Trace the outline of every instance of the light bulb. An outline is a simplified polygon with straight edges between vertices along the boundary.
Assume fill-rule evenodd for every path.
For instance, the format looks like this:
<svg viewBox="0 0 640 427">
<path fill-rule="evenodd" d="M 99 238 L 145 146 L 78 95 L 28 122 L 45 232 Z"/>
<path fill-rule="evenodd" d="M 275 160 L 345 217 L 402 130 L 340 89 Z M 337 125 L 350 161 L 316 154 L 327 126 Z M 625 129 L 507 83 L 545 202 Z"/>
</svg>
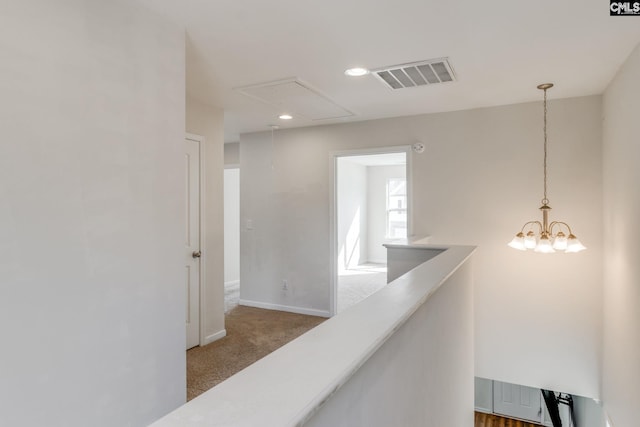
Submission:
<svg viewBox="0 0 640 427">
<path fill-rule="evenodd" d="M 567 245 L 568 243 L 566 235 L 561 231 L 559 232 L 558 232 L 554 240 L 553 241 L 553 249 L 557 250 L 564 251 L 567 249 Z"/>
<path fill-rule="evenodd" d="M 567 248 L 565 252 L 570 253 L 575 253 L 587 249 L 577 238 L 575 235 L 571 234 L 568 237 Z"/>
<path fill-rule="evenodd" d="M 524 234 L 521 232 L 519 232 L 508 245 L 512 248 L 523 251 L 526 250 L 524 242 Z"/>
<path fill-rule="evenodd" d="M 524 245 L 526 249 L 531 249 L 535 248 L 537 243 L 536 240 L 535 233 L 534 235 L 533 231 L 529 231 L 524 239 Z"/>
<path fill-rule="evenodd" d="M 369 74 L 370 71 L 368 69 L 361 67 L 356 67 L 345 70 L 345 75 L 352 77 L 358 77 L 363 76 Z"/>
<path fill-rule="evenodd" d="M 552 246 L 551 242 L 546 234 L 543 234 L 534 250 L 535 252 L 542 253 L 554 253 L 555 251 Z"/>
</svg>

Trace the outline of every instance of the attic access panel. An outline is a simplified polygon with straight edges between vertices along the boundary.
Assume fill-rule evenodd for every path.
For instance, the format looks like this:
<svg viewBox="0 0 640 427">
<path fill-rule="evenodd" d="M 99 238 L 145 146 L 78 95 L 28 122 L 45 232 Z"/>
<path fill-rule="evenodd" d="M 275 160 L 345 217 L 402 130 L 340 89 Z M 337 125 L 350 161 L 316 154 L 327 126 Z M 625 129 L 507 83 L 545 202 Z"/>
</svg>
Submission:
<svg viewBox="0 0 640 427">
<path fill-rule="evenodd" d="M 287 112 L 297 115 L 301 115 L 313 121 L 342 118 L 354 116 L 354 113 L 342 107 L 319 92 L 311 88 L 300 80 L 294 78 L 289 79 L 242 87 L 235 89 L 243 94 L 271 105 L 277 108 L 279 112 Z"/>
</svg>

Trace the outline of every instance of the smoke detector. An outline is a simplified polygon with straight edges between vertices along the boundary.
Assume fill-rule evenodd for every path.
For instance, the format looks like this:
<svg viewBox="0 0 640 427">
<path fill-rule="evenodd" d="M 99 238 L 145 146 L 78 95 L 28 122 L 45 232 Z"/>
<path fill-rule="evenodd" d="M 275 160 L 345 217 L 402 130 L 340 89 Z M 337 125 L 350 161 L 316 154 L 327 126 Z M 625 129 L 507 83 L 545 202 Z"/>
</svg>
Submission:
<svg viewBox="0 0 640 427">
<path fill-rule="evenodd" d="M 388 87 L 392 89 L 398 89 L 423 86 L 442 83 L 452 82 L 456 80 L 455 74 L 447 58 L 434 59 L 405 64 L 390 66 L 373 70 L 370 72 Z"/>
</svg>

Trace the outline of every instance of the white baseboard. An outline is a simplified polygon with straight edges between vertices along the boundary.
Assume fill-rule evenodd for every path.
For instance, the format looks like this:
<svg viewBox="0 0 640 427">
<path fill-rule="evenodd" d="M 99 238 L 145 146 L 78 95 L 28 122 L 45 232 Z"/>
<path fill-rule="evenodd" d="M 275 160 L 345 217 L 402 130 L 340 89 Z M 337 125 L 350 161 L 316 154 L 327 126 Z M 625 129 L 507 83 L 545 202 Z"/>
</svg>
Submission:
<svg viewBox="0 0 640 427">
<path fill-rule="evenodd" d="M 234 280 L 232 281 L 224 282 L 224 287 L 231 286 L 239 285 L 239 280 Z"/>
<path fill-rule="evenodd" d="M 265 309 L 289 312 L 293 313 L 324 317 L 328 318 L 330 315 L 329 311 L 326 311 L 314 309 L 300 307 L 275 304 L 241 299 L 239 301 L 239 305 Z"/>
<path fill-rule="evenodd" d="M 387 259 L 369 259 L 367 262 L 367 263 L 382 264 L 387 264 Z"/>
<path fill-rule="evenodd" d="M 485 408 L 476 407 L 474 408 L 475 412 L 477 412 L 491 414 L 493 414 L 493 411 Z"/>
<path fill-rule="evenodd" d="M 200 345 L 202 346 L 206 345 L 225 337 L 226 335 L 226 329 L 222 329 L 224 330 L 219 331 L 204 338 L 204 342 Z"/>
</svg>

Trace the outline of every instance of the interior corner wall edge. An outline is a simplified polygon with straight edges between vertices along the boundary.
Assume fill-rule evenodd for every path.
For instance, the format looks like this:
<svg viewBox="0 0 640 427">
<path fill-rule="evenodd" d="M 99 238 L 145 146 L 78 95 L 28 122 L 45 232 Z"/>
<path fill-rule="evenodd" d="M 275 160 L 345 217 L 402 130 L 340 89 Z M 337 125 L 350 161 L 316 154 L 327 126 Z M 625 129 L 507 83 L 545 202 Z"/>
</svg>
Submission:
<svg viewBox="0 0 640 427">
<path fill-rule="evenodd" d="M 539 218 L 542 180 L 542 102 L 306 128 L 277 130 L 271 142 L 271 132 L 243 134 L 240 141 L 241 181 L 241 256 L 242 298 L 329 311 L 330 152 L 409 144 L 419 139 L 427 146 L 423 154 L 411 152 L 412 164 L 414 235 L 431 235 L 433 243 L 479 245 L 475 258 L 475 375 L 483 377 L 599 398 L 602 291 L 602 212 L 595 208 L 602 204 L 601 124 L 602 96 L 556 99 L 551 96 L 549 107 L 549 177 L 553 220 L 567 221 L 590 250 L 575 254 L 543 255 L 512 250 L 506 244 L 527 220 Z M 282 291 L 282 279 L 288 280 L 289 291 Z M 247 221 L 251 220 L 252 230 L 246 230 Z"/>
<path fill-rule="evenodd" d="M 604 95 L 603 153 L 604 198 L 604 319 L 603 360 L 603 397 L 604 407 L 614 426 L 636 425 L 640 416 L 640 407 L 637 403 L 637 397 L 640 393 L 640 336 L 637 329 L 640 324 L 640 270 L 638 244 L 640 237 L 640 194 L 638 190 L 640 171 L 637 164 L 640 157 L 640 133 L 637 125 L 640 108 L 640 86 L 637 79 L 640 74 L 640 45 L 638 45 L 608 87 Z"/>
<path fill-rule="evenodd" d="M 2 120 L 0 131 L 0 326 L 3 345 L 0 367 L 0 426 L 121 426 L 146 425 L 185 402 L 185 299 L 183 283 L 184 169 L 185 57 L 184 31 L 138 5 L 123 1 L 8 0 L 2 3 L 0 17 L 0 84 Z"/>
<path fill-rule="evenodd" d="M 225 167 L 231 166 L 234 167 L 240 165 L 239 152 L 239 142 L 233 143 L 224 143 L 224 163 Z"/>
<path fill-rule="evenodd" d="M 204 263 L 205 278 L 201 285 L 201 338 L 217 334 L 225 329 L 224 324 L 224 155 L 223 110 L 203 103 L 191 97 L 187 97 L 186 104 L 186 132 L 204 137 L 204 181 L 201 194 L 201 202 L 204 206 L 204 216 L 201 220 L 204 230 L 204 240 L 202 259 Z"/>
<path fill-rule="evenodd" d="M 240 175 L 239 168 L 230 168 L 224 170 L 224 204 L 223 208 L 224 212 L 224 283 L 230 285 L 239 283 L 239 269 L 240 243 L 239 238 L 240 222 L 239 204 L 240 190 L 239 185 Z"/>
</svg>

